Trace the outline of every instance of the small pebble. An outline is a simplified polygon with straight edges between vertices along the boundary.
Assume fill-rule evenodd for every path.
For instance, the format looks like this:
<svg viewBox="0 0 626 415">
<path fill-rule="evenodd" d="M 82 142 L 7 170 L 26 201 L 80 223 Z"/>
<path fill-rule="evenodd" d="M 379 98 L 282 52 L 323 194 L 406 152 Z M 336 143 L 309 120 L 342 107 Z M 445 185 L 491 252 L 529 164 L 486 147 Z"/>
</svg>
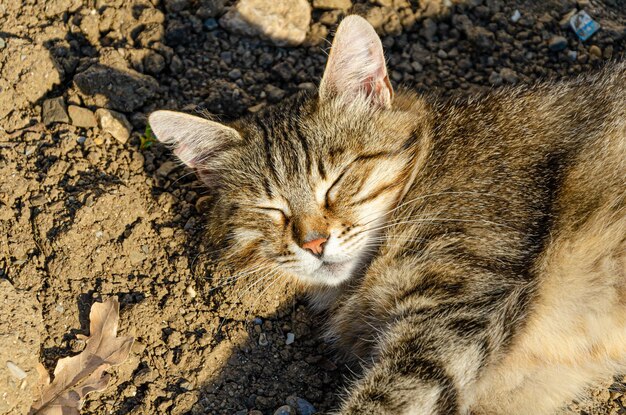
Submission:
<svg viewBox="0 0 626 415">
<path fill-rule="evenodd" d="M 591 45 L 589 49 L 589 53 L 593 56 L 600 58 L 602 57 L 602 50 L 596 45 Z"/>
<path fill-rule="evenodd" d="M 510 19 L 513 23 L 515 23 L 519 21 L 521 17 L 521 15 L 520 11 L 516 9 L 512 15 Z"/>
<path fill-rule="evenodd" d="M 292 407 L 288 405 L 284 405 L 280 407 L 274 412 L 274 415 L 297 415 L 297 414 L 296 410 Z"/>
<path fill-rule="evenodd" d="M 195 298 L 197 295 L 197 293 L 193 286 L 189 285 L 186 289 L 186 293 L 192 298 Z"/>
<path fill-rule="evenodd" d="M 86 139 L 86 137 L 84 136 L 80 136 L 78 137 L 77 137 L 76 141 L 80 144 L 81 144 L 85 143 Z"/>
<path fill-rule="evenodd" d="M 0 38 L 0 49 L 2 49 L 6 47 L 6 41 L 2 38 Z"/>
<path fill-rule="evenodd" d="M 256 317 L 252 320 L 253 324 L 257 325 L 261 325 L 263 322 L 263 321 L 260 317 Z"/>
<path fill-rule="evenodd" d="M 7 361 L 6 364 L 7 367 L 12 376 L 13 376 L 19 380 L 22 380 L 27 377 L 27 373 L 14 363 L 11 361 Z"/>
<path fill-rule="evenodd" d="M 156 171 L 157 175 L 164 177 L 166 177 L 173 171 L 177 168 L 179 164 L 173 161 L 165 161 Z"/>
<path fill-rule="evenodd" d="M 285 344 L 288 345 L 294 343 L 295 339 L 295 334 L 290 332 L 288 334 L 287 332 Z"/>
<path fill-rule="evenodd" d="M 193 384 L 190 382 L 186 380 L 185 380 L 179 384 L 180 388 L 185 390 L 188 391 L 193 390 Z"/>
<path fill-rule="evenodd" d="M 561 36 L 554 36 L 549 40 L 548 45 L 549 49 L 556 52 L 564 50 L 568 45 L 567 39 L 565 37 Z"/>
<path fill-rule="evenodd" d="M 286 403 L 296 409 L 298 415 L 314 415 L 317 411 L 315 407 L 305 399 L 293 395 L 286 398 Z"/>
<path fill-rule="evenodd" d="M 261 346 L 266 346 L 270 343 L 269 342 L 265 333 L 261 333 L 259 336 L 259 339 L 258 344 Z"/>
<path fill-rule="evenodd" d="M 214 30 L 218 27 L 218 23 L 216 19 L 214 18 L 209 18 L 204 21 L 204 23 L 203 23 L 205 28 L 210 31 Z"/>
</svg>

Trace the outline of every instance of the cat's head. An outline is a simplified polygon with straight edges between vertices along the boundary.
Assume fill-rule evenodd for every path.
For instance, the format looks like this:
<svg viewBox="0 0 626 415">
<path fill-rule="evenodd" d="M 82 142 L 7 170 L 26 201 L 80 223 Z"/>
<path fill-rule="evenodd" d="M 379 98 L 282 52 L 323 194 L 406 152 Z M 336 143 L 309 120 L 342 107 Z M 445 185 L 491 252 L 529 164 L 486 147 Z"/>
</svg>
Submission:
<svg viewBox="0 0 626 415">
<path fill-rule="evenodd" d="M 156 111 L 148 120 L 158 140 L 171 145 L 179 159 L 194 170 L 216 196 L 209 227 L 217 231 L 233 258 L 265 270 L 278 270 L 312 284 L 336 286 L 350 278 L 377 248 L 379 233 L 414 179 L 419 146 L 426 122 L 418 100 L 394 95 L 387 73 L 381 42 L 371 26 L 362 18 L 350 15 L 338 28 L 318 94 L 307 96 L 303 94 L 227 125 L 195 116 L 167 111 Z"/>
</svg>

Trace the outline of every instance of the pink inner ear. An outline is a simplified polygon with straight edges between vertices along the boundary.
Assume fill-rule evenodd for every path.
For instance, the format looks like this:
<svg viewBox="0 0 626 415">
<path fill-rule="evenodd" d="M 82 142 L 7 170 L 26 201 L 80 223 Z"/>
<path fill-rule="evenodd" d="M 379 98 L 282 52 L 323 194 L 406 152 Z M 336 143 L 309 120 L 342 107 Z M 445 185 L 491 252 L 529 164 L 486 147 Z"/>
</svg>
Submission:
<svg viewBox="0 0 626 415">
<path fill-rule="evenodd" d="M 367 97 L 371 100 L 373 105 L 378 106 L 385 106 L 390 101 L 393 96 L 393 91 L 387 74 L 383 72 L 383 76 L 378 75 L 369 77 L 363 82 Z"/>
</svg>

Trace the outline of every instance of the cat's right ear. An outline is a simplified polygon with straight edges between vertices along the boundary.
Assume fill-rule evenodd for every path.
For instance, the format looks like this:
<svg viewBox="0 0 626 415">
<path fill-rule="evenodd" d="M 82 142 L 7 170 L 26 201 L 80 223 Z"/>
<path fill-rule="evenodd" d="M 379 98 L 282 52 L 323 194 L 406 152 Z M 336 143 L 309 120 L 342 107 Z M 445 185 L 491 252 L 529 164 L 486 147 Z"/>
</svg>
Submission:
<svg viewBox="0 0 626 415">
<path fill-rule="evenodd" d="M 393 94 L 393 90 L 388 75 L 382 45 L 379 37 L 372 26 L 363 17 L 352 15 L 347 17 L 340 23 L 332 45 L 328 60 L 320 86 L 319 93 L 322 100 L 331 99 L 338 96 L 349 102 L 362 94 L 373 107 L 386 108 L 390 107 Z"/>
<path fill-rule="evenodd" d="M 172 147 L 175 155 L 189 167 L 206 169 L 210 168 L 212 161 L 217 161 L 220 150 L 242 140 L 240 134 L 232 128 L 213 121 L 183 113 L 161 110 L 152 113 L 149 117 L 148 122 L 152 131 L 158 140 Z"/>
</svg>

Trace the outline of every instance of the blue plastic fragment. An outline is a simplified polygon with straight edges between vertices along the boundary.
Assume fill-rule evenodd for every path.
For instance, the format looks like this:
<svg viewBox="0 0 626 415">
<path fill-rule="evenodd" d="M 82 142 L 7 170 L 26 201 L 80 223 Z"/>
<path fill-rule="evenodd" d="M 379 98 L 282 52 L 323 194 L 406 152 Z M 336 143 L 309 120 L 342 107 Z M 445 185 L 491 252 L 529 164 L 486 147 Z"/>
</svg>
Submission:
<svg viewBox="0 0 626 415">
<path fill-rule="evenodd" d="M 570 25 L 581 41 L 584 41 L 591 37 L 592 35 L 600 29 L 600 25 L 595 21 L 583 10 L 582 10 L 570 17 Z"/>
</svg>

